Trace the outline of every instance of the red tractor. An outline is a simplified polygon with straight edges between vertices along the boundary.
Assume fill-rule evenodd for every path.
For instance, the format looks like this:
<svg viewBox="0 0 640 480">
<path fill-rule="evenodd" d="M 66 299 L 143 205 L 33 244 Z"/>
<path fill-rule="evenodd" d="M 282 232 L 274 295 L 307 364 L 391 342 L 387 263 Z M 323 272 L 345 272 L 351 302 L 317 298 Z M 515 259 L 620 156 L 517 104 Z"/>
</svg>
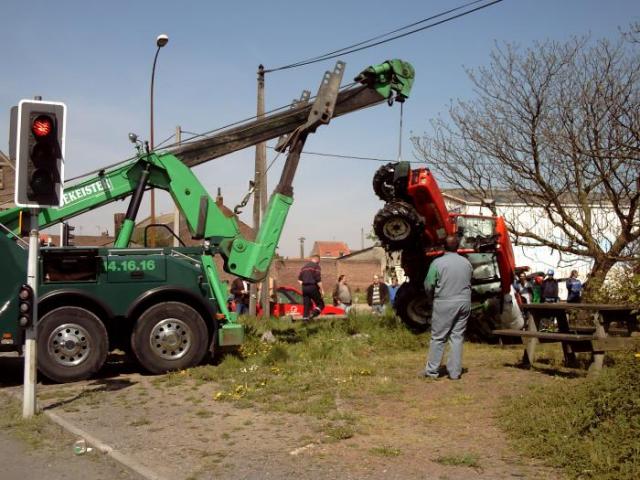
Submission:
<svg viewBox="0 0 640 480">
<path fill-rule="evenodd" d="M 425 331 L 430 325 L 431 304 L 424 291 L 423 283 L 431 261 L 443 253 L 442 244 L 446 235 L 457 234 L 461 240 L 458 252 L 466 256 L 473 266 L 472 289 L 473 315 L 468 328 L 470 335 L 484 339 L 491 338 L 491 330 L 497 328 L 520 328 L 523 322 L 519 307 L 512 297 L 511 292 L 516 267 L 513 251 L 504 219 L 499 216 L 466 215 L 451 213 L 447 210 L 441 190 L 431 172 L 425 168 L 411 169 L 409 162 L 396 162 L 382 166 L 376 173 L 373 180 L 374 192 L 387 203 L 377 214 L 372 225 L 381 244 L 389 253 L 400 252 L 401 266 L 409 280 L 401 285 L 394 302 L 394 309 L 409 328 L 418 331 Z"/>
</svg>

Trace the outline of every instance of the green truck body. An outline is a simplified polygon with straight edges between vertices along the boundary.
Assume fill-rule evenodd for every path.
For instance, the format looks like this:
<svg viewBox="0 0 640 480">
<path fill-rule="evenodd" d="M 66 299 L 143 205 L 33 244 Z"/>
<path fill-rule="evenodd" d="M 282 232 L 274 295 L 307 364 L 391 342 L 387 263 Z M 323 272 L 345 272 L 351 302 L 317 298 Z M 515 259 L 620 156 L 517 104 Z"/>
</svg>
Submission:
<svg viewBox="0 0 640 480">
<path fill-rule="evenodd" d="M 126 216 L 113 248 L 56 247 L 40 249 L 38 276 L 38 368 L 53 381 L 65 382 L 88 378 L 101 368 L 109 351 L 116 348 L 132 352 L 143 367 L 154 373 L 190 367 L 202 361 L 208 352 L 213 353 L 220 347 L 241 345 L 244 331 L 233 312 L 227 310 L 227 286 L 220 279 L 214 256 L 222 256 L 224 271 L 255 283 L 265 277 L 275 253 L 293 198 L 292 182 L 306 136 L 334 116 L 334 108 L 342 114 L 395 98 L 401 102 L 407 97 L 413 81 L 413 68 L 405 62 L 394 60 L 364 71 L 356 78 L 362 85 L 337 94 L 344 64 L 331 75 L 327 73 L 312 107 L 299 107 L 306 117 L 296 124 L 285 123 L 296 115 L 279 115 L 240 128 L 226 150 L 220 149 L 218 139 L 209 138 L 162 152 L 151 152 L 138 145 L 136 157 L 64 188 L 64 206 L 39 210 L 38 226 L 45 228 L 117 200 L 131 197 Z M 289 150 L 280 181 L 271 197 L 262 223 L 254 241 L 241 236 L 236 216 L 226 216 L 197 179 L 190 167 L 203 161 L 280 135 L 285 127 L 290 135 L 281 148 Z M 26 281 L 27 251 L 19 237 L 21 218 L 28 210 L 17 208 L 0 212 L 0 271 L 3 277 L 0 287 L 0 351 L 21 350 L 25 335 L 18 323 L 18 291 Z M 194 238 L 203 240 L 200 247 L 146 248 L 128 248 L 144 191 L 156 187 L 169 192 Z"/>
</svg>

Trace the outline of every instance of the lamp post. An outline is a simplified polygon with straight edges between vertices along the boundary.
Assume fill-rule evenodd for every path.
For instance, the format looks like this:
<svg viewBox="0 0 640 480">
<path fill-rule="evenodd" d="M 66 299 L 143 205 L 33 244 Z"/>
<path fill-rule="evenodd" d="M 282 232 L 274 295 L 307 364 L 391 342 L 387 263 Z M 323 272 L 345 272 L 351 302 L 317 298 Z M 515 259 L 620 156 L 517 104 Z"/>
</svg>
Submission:
<svg viewBox="0 0 640 480">
<path fill-rule="evenodd" d="M 157 49 L 154 58 L 152 70 L 150 92 L 150 148 L 152 152 L 155 146 L 154 143 L 154 88 L 155 72 L 157 60 L 160 49 L 168 43 L 169 37 L 165 34 L 159 34 L 156 40 Z M 150 216 L 150 223 L 154 224 L 156 220 L 155 215 L 155 191 L 152 187 L 150 198 L 151 203 Z M 155 236 L 152 228 L 150 232 L 149 241 L 151 247 L 155 246 Z"/>
</svg>

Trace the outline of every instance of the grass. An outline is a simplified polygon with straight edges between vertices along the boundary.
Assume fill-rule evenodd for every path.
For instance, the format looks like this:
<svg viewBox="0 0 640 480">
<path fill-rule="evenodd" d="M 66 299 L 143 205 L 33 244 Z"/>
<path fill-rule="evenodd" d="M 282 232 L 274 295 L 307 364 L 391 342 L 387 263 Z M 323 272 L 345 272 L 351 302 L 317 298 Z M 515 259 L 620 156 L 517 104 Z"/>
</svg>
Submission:
<svg viewBox="0 0 640 480">
<path fill-rule="evenodd" d="M 130 426 L 137 427 L 141 426 L 150 425 L 151 423 L 151 421 L 149 419 L 145 418 L 140 418 L 129 423 Z"/>
<path fill-rule="evenodd" d="M 501 418 L 504 427 L 514 440 L 514 444 L 526 454 L 543 460 L 550 465 L 563 468 L 570 478 L 613 480 L 628 480 L 640 478 L 640 441 L 638 437 L 640 430 L 640 360 L 635 358 L 632 353 L 616 355 L 614 364 L 606 368 L 595 378 L 569 380 L 558 378 L 549 385 L 532 387 L 526 395 L 516 396 L 505 402 Z"/>
<path fill-rule="evenodd" d="M 425 336 L 416 336 L 409 332 L 392 316 L 373 317 L 366 315 L 302 325 L 274 319 L 267 323 L 246 318 L 247 339 L 237 355 L 227 355 L 217 366 L 204 366 L 189 370 L 187 375 L 199 383 L 215 382 L 222 388 L 214 394 L 214 400 L 234 402 L 237 406 L 259 404 L 268 411 L 304 414 L 321 419 L 340 409 L 339 402 L 363 391 L 401 394 L 402 388 L 384 378 L 389 370 L 402 364 L 402 352 L 423 350 L 426 346 Z M 259 338 L 269 328 L 277 340 L 275 344 L 264 344 Z M 385 356 L 384 364 L 376 361 Z"/>
<path fill-rule="evenodd" d="M 404 389 L 403 384 L 390 380 L 399 369 L 406 369 L 406 354 L 426 350 L 426 335 L 417 336 L 407 330 L 393 314 L 378 317 L 353 315 L 346 319 L 331 319 L 306 325 L 273 318 L 268 322 L 245 317 L 246 341 L 236 354 L 228 354 L 216 365 L 205 365 L 153 381 L 156 387 L 162 389 L 172 386 L 182 386 L 187 380 L 198 385 L 215 383 L 219 388 L 212 396 L 214 400 L 233 403 L 237 407 L 259 407 L 267 411 L 305 415 L 315 419 L 326 441 L 341 441 L 352 437 L 361 429 L 357 416 L 345 414 L 345 402 L 370 395 L 401 396 Z M 268 344 L 260 341 L 261 335 L 269 329 L 276 339 L 276 343 Z"/>
<path fill-rule="evenodd" d="M 0 412 L 0 428 L 4 433 L 20 440 L 30 448 L 42 452 L 52 452 L 56 455 L 60 455 L 61 450 L 68 446 L 67 452 L 71 452 L 71 446 L 77 438 L 49 419 L 41 412 L 28 419 L 22 418 L 22 403 L 6 394 L 0 392 L 0 401 L 2 405 Z"/>
<path fill-rule="evenodd" d="M 477 469 L 481 468 L 478 456 L 473 453 L 463 453 L 437 457 L 434 461 L 442 465 L 451 466 L 460 466 Z"/>
<path fill-rule="evenodd" d="M 392 447 L 388 445 L 383 445 L 378 447 L 374 447 L 369 450 L 372 454 L 385 457 L 396 457 L 401 454 L 401 450 L 397 448 Z"/>
</svg>

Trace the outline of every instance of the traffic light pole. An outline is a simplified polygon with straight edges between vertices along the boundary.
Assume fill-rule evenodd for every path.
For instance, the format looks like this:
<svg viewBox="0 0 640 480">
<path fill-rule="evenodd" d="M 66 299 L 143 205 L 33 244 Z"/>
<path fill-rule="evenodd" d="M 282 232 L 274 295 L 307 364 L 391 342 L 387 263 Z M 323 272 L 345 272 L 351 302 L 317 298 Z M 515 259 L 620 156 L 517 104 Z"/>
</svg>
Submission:
<svg viewBox="0 0 640 480">
<path fill-rule="evenodd" d="M 33 291 L 33 311 L 32 316 L 33 320 L 25 331 L 24 354 L 23 411 L 23 418 L 29 418 L 35 415 L 36 411 L 37 347 L 37 321 L 38 317 L 37 308 L 38 292 L 37 294 L 38 282 L 39 231 L 38 220 L 38 209 L 33 207 L 30 211 L 30 229 L 28 259 L 27 282 Z"/>
</svg>

